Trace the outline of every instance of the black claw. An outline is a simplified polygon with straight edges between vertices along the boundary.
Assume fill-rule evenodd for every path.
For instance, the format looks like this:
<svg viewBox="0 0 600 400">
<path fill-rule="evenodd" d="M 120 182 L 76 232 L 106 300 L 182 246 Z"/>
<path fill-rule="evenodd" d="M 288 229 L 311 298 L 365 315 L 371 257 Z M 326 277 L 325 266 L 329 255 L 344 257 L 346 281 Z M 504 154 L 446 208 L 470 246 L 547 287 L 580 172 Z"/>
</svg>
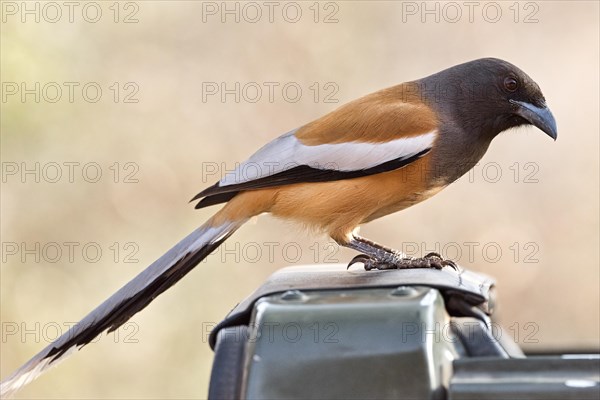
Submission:
<svg viewBox="0 0 600 400">
<path fill-rule="evenodd" d="M 458 266 L 454 261 L 450 260 L 443 260 L 442 263 L 443 266 L 447 266 L 453 268 L 456 272 L 460 272 L 460 268 Z"/>
<path fill-rule="evenodd" d="M 423 258 L 431 261 L 433 266 L 438 269 L 441 269 L 446 266 L 450 267 L 455 270 L 455 271 L 460 272 L 460 270 L 458 266 L 455 262 L 451 260 L 445 259 L 438 253 L 434 252 L 431 252 L 424 256 Z"/>
<path fill-rule="evenodd" d="M 371 266 L 373 262 L 372 258 L 364 254 L 360 254 L 356 256 L 348 263 L 347 269 L 348 269 L 353 265 L 357 263 L 363 263 L 365 267 L 365 270 L 369 270 L 372 268 Z"/>
</svg>

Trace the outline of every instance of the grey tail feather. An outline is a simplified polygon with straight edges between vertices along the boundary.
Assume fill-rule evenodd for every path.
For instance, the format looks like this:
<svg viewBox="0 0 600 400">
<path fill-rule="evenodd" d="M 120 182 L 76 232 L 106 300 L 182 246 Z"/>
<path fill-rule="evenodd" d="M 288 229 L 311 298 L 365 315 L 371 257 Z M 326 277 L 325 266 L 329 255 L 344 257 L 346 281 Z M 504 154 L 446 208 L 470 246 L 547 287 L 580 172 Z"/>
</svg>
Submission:
<svg viewBox="0 0 600 400">
<path fill-rule="evenodd" d="M 32 358 L 15 372 L 0 383 L 0 398 L 6 398 L 78 349 L 89 343 L 104 331 L 112 332 L 145 307 L 160 294 L 176 283 L 239 228 L 245 221 L 232 221 L 213 228 L 208 222 L 191 233 L 95 309 L 74 326 Z"/>
</svg>

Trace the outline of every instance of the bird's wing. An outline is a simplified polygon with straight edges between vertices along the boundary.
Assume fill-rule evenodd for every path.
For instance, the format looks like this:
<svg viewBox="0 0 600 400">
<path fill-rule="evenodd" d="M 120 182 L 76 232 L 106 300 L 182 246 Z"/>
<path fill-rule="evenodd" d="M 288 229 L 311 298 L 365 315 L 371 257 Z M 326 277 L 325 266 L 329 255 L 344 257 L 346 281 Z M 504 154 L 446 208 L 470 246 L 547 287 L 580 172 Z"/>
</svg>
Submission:
<svg viewBox="0 0 600 400">
<path fill-rule="evenodd" d="M 228 173 L 217 183 L 198 194 L 192 201 L 202 198 L 196 208 L 227 201 L 241 191 L 306 182 L 319 182 L 354 178 L 401 168 L 426 154 L 432 147 L 437 135 L 437 120 L 433 111 L 423 103 L 412 97 L 408 102 L 399 95 L 398 86 L 366 96 L 348 104 L 315 121 L 281 136 L 264 146 L 234 170 Z"/>
</svg>

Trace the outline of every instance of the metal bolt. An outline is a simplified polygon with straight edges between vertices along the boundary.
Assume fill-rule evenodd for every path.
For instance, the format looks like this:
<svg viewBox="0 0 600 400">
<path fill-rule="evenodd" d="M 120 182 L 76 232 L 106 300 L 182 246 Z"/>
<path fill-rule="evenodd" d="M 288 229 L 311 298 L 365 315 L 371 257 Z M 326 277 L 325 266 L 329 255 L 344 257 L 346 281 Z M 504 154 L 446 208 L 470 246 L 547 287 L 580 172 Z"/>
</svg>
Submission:
<svg viewBox="0 0 600 400">
<path fill-rule="evenodd" d="M 290 290 L 285 292 L 280 296 L 281 300 L 290 301 L 298 300 L 302 300 L 306 299 L 307 296 L 305 294 L 298 290 Z"/>
<path fill-rule="evenodd" d="M 396 296 L 412 296 L 417 294 L 418 292 L 415 288 L 408 286 L 399 286 L 391 291 L 389 295 Z"/>
</svg>

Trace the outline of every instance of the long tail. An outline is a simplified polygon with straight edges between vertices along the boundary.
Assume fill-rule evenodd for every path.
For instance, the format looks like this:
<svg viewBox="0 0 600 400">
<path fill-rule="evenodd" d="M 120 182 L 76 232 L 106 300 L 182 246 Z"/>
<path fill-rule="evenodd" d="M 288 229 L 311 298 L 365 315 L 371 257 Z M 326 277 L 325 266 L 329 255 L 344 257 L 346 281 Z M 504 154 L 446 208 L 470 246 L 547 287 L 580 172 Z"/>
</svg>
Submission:
<svg viewBox="0 0 600 400">
<path fill-rule="evenodd" d="M 33 380 L 83 346 L 89 343 L 106 330 L 111 333 L 149 304 L 155 298 L 177 282 L 213 251 L 239 228 L 246 220 L 227 221 L 215 227 L 213 218 L 178 243 L 170 250 L 66 332 L 7 378 L 0 383 L 0 397 L 5 398 Z"/>
</svg>

